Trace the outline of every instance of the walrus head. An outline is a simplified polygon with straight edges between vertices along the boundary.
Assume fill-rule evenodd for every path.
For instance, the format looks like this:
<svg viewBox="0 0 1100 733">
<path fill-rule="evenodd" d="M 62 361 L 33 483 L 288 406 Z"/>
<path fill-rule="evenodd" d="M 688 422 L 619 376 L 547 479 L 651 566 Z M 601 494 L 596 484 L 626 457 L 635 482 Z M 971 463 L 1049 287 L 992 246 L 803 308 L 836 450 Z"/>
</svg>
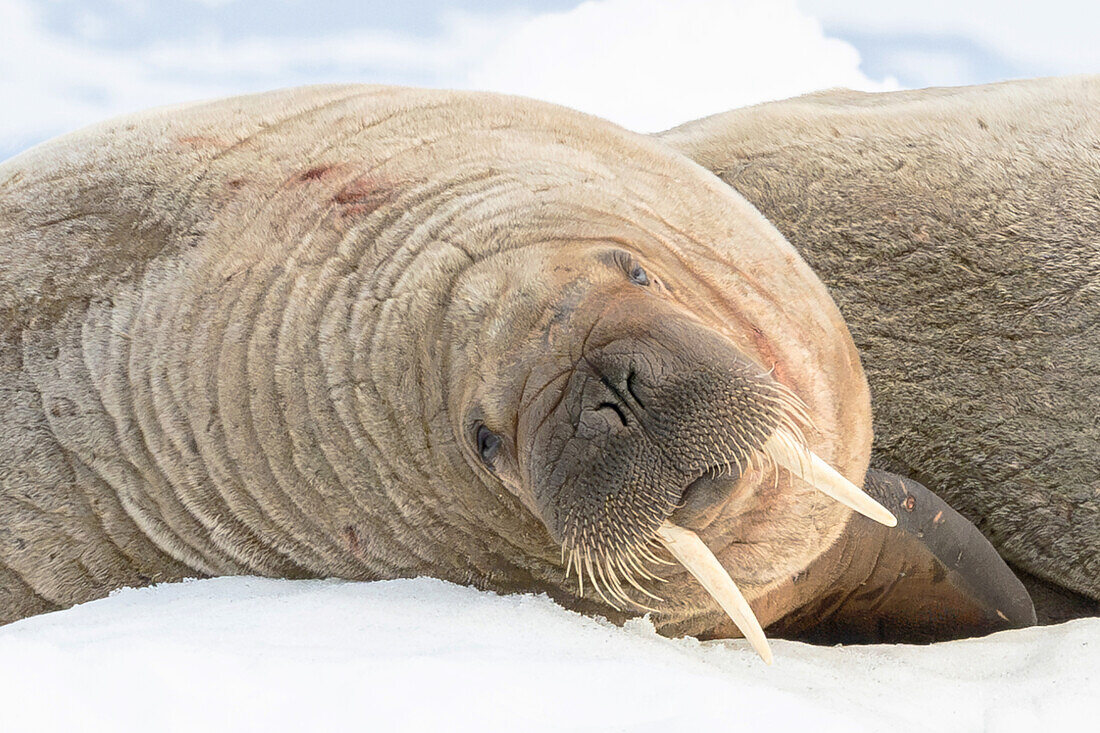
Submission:
<svg viewBox="0 0 1100 733">
<path fill-rule="evenodd" d="M 592 592 L 608 606 L 632 612 L 654 610 L 661 625 L 679 631 L 727 633 L 713 603 L 683 569 L 661 568 L 669 550 L 697 578 L 723 568 L 717 600 L 729 612 L 739 585 L 752 598 L 795 575 L 834 541 L 853 508 L 888 524 L 894 517 L 850 483 L 862 479 L 869 453 L 870 417 L 866 386 L 850 337 L 826 291 L 779 233 L 744 200 L 689 163 L 607 126 L 619 149 L 607 155 L 608 139 L 571 142 L 568 165 L 559 150 L 552 185 L 515 195 L 495 231 L 506 231 L 508 245 L 470 263 L 454 281 L 447 318 L 449 409 L 455 438 L 471 468 L 488 487 L 504 487 L 537 518 L 560 549 L 560 563 L 580 596 Z M 755 625 L 751 611 L 735 621 Z"/>
<path fill-rule="evenodd" d="M 804 447 L 816 424 L 804 400 L 776 375 L 793 371 L 787 364 L 763 363 L 760 352 L 739 346 L 756 340 L 767 344 L 769 354 L 788 349 L 782 331 L 770 339 L 755 331 L 738 338 L 735 323 L 715 318 L 720 308 L 699 308 L 690 294 L 710 291 L 706 280 L 672 265 L 662 250 L 608 240 L 522 250 L 492 266 L 493 297 L 478 334 L 462 345 L 478 378 L 468 384 L 460 431 L 469 456 L 487 482 L 500 482 L 544 523 L 582 594 L 585 582 L 613 608 L 660 610 L 673 590 L 656 588 L 663 545 L 687 563 L 694 576 L 705 571 L 697 543 L 680 557 L 677 527 L 704 533 L 730 573 L 756 590 L 783 577 L 828 542 L 827 523 L 843 522 L 819 490 L 884 522 L 893 517 Z M 486 291 L 479 277 L 467 296 Z M 836 407 L 860 412 L 857 393 L 855 403 Z"/>
</svg>

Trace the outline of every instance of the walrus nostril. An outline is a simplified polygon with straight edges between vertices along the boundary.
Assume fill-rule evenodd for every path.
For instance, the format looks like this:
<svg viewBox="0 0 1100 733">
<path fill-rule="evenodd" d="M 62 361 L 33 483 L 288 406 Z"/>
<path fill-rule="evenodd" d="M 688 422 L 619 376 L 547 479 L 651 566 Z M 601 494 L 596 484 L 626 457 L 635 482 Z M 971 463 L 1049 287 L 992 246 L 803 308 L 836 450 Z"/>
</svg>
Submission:
<svg viewBox="0 0 1100 733">
<path fill-rule="evenodd" d="M 613 361 L 604 360 L 596 363 L 590 362 L 591 367 L 613 399 L 605 401 L 600 407 L 613 405 L 626 426 L 625 412 L 628 411 L 640 418 L 639 411 L 646 411 L 646 405 L 639 396 L 636 382 L 637 372 L 630 363 L 620 364 Z"/>
<path fill-rule="evenodd" d="M 632 368 L 628 374 L 626 381 L 626 389 L 628 393 L 642 410 L 646 409 L 646 406 L 639 396 L 635 386 L 636 371 Z"/>
</svg>

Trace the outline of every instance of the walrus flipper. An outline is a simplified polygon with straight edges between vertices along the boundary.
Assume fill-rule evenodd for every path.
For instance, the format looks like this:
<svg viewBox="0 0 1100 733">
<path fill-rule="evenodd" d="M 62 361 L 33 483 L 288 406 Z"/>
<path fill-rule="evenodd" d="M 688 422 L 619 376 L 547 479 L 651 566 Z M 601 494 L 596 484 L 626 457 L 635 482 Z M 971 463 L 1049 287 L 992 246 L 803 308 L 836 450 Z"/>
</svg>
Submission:
<svg viewBox="0 0 1100 733">
<path fill-rule="evenodd" d="M 929 642 L 982 635 L 1036 624 L 1035 609 L 1026 588 L 977 528 L 920 483 L 874 469 L 867 474 L 864 489 L 898 517 L 898 525 L 890 529 L 855 514 L 846 533 L 830 551 L 809 568 L 799 582 L 820 581 L 823 574 L 837 573 L 828 591 L 817 594 L 810 602 L 772 627 L 768 633 L 824 643 Z"/>
</svg>

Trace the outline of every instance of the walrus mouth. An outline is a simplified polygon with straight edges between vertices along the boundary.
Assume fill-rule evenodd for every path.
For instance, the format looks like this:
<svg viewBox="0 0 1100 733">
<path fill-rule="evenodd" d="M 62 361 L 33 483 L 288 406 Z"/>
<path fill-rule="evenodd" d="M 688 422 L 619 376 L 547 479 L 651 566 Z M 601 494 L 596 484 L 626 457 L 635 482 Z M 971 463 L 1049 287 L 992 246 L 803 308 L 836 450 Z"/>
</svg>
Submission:
<svg viewBox="0 0 1100 733">
<path fill-rule="evenodd" d="M 667 520 L 657 529 L 657 539 L 699 582 L 726 613 L 766 664 L 771 664 L 773 657 L 762 627 L 745 598 L 728 572 L 697 534 Z M 896 526 L 897 521 L 892 513 L 845 478 L 814 453 L 805 448 L 799 440 L 785 428 L 779 428 L 760 450 L 778 467 L 866 517 L 890 527 Z"/>
</svg>

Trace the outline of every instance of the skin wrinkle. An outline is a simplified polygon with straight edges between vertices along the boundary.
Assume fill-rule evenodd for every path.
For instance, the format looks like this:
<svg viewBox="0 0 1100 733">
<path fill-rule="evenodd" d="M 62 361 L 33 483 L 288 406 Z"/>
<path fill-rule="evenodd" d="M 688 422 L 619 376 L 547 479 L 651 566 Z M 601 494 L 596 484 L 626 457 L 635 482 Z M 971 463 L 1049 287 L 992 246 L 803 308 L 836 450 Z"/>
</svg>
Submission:
<svg viewBox="0 0 1100 733">
<path fill-rule="evenodd" d="M 133 558 L 122 546 L 115 535 L 107 531 L 106 519 L 100 519 L 92 510 L 92 498 L 79 491 L 69 488 L 66 492 L 67 501 L 78 503 L 83 509 L 79 514 L 93 518 L 95 530 L 107 541 L 108 551 L 113 550 L 113 556 L 120 559 L 131 569 L 133 568 Z M 62 480 L 70 487 L 75 485 L 78 472 L 76 466 L 80 465 L 73 452 L 63 449 L 62 455 L 67 466 L 66 474 Z M 95 401 L 94 397 L 90 400 L 75 400 L 82 417 L 89 414 L 95 415 L 94 404 L 89 406 L 89 402 Z M 84 362 L 74 359 L 65 361 L 65 365 L 70 369 L 75 370 L 84 366 Z M 58 377 L 67 383 L 70 379 L 61 374 L 61 365 L 58 366 Z M 40 405 L 45 405 L 41 392 L 35 392 Z M 79 342 L 82 335 L 77 334 L 71 339 L 74 343 Z"/>
<path fill-rule="evenodd" d="M 118 428 L 116 432 L 123 455 L 138 472 L 141 480 L 134 485 L 134 493 L 144 499 L 151 510 L 142 511 L 143 518 L 155 517 L 153 526 L 159 529 L 158 525 L 168 527 L 168 532 L 158 531 L 152 533 L 167 551 L 179 560 L 208 574 L 216 571 L 216 565 L 207 560 L 192 540 L 197 523 L 189 515 L 179 516 L 178 502 L 167 488 L 162 474 L 150 455 L 144 441 L 141 421 L 133 404 L 143 396 L 136 392 L 132 372 L 124 367 L 118 374 L 103 374 L 111 388 L 111 397 L 104 402 Z M 132 364 L 131 344 L 139 325 L 139 319 L 126 313 L 142 300 L 136 296 L 127 303 L 128 308 L 113 308 L 107 361 L 116 365 Z M 221 560 L 215 551 L 215 563 Z"/>
<path fill-rule="evenodd" d="M 389 281 L 386 293 L 394 293 L 401 274 L 405 273 L 404 263 L 397 258 L 406 254 L 416 259 L 418 251 L 407 247 L 413 233 L 422 232 L 419 240 L 427 242 L 433 242 L 444 236 L 444 231 L 454 217 L 465 213 L 463 206 L 470 206 L 469 195 L 481 194 L 483 198 L 489 194 L 476 190 L 469 192 L 466 188 L 494 179 L 498 175 L 490 168 L 478 171 L 459 180 L 446 180 L 440 183 L 423 182 L 417 188 L 410 188 L 398 205 L 390 207 L 379 207 L 379 211 L 372 213 L 372 217 L 390 210 L 399 211 L 398 215 L 391 218 L 414 222 L 414 228 L 409 234 L 409 238 L 398 240 L 404 244 L 385 256 L 374 275 L 380 281 Z M 386 227 L 376 227 L 379 236 L 375 241 L 385 241 Z M 423 153 L 422 146 L 415 146 L 407 150 Z M 426 221 L 416 221 L 425 217 L 426 209 L 432 212 Z M 452 200 L 443 199 L 444 195 L 452 195 Z M 395 273 L 397 277 L 386 277 L 391 272 Z M 356 179 L 361 179 L 368 176 L 359 175 Z M 385 181 L 389 176 L 380 177 Z M 382 166 L 376 166 L 380 172 Z"/>
<path fill-rule="evenodd" d="M 251 418 L 252 389 L 248 382 L 248 346 L 260 315 L 260 308 L 272 278 L 271 266 L 260 265 L 226 313 L 226 327 L 221 347 L 217 350 L 216 375 L 212 381 L 214 405 L 226 436 L 225 447 L 230 461 L 241 468 L 241 473 L 255 477 L 268 488 L 263 495 L 269 498 L 264 502 L 254 493 L 255 515 L 272 541 L 291 552 L 308 566 L 316 564 L 325 553 L 290 527 L 302 527 L 308 535 L 316 526 L 301 507 L 283 491 L 268 464 Z M 272 415 L 267 419 L 277 419 Z"/>
<path fill-rule="evenodd" d="M 416 515 L 409 516 L 408 512 L 412 507 L 403 496 L 399 496 L 390 491 L 389 482 L 383 481 L 383 489 L 389 498 L 390 502 L 395 508 L 395 515 L 403 519 L 405 535 L 410 536 L 416 534 L 418 527 L 421 523 Z M 366 428 L 362 433 L 369 441 L 372 431 L 367 425 L 361 415 L 357 420 L 357 424 Z M 379 447 L 375 446 L 378 461 L 386 462 L 393 453 L 386 453 Z M 381 395 L 374 386 L 375 392 L 371 396 L 377 401 Z M 430 480 L 431 476 L 421 471 L 421 479 Z M 411 554 L 418 554 L 415 547 L 407 545 Z M 361 404 L 357 401 L 355 405 L 356 411 L 361 408 Z M 362 357 L 355 357 L 352 362 L 359 362 Z M 353 338 L 351 342 L 358 343 L 362 340 Z M 400 468 L 392 468 L 393 473 L 398 473 Z M 392 303 L 391 299 L 385 303 Z M 411 470 L 420 470 L 415 467 Z"/>
<path fill-rule="evenodd" d="M 8 565 L 0 557 L 0 582 L 3 582 L 8 595 L 21 601 L 23 606 L 33 606 L 29 609 L 15 609 L 30 615 L 37 613 L 43 613 L 60 608 L 62 604 L 51 600 L 42 595 L 23 579 L 17 568 Z"/>
<path fill-rule="evenodd" d="M 211 497 L 241 519 L 251 532 L 261 536 L 265 533 L 269 523 L 262 510 L 257 496 L 249 489 L 224 445 L 224 431 L 214 375 L 220 367 L 219 359 L 206 359 L 202 349 L 225 338 L 228 320 L 219 316 L 231 312 L 244 294 L 240 288 L 224 288 L 213 297 L 195 290 L 176 312 L 194 314 L 193 321 L 201 327 L 192 331 L 193 338 L 185 351 L 186 360 L 177 361 L 174 383 L 191 387 L 187 392 L 180 392 L 180 401 L 191 406 L 191 431 L 205 465 L 213 479 Z M 197 371 L 185 370 L 188 363 L 202 365 Z M 241 487 L 239 491 L 226 491 L 223 487 Z M 202 410 L 193 409 L 201 404 Z M 196 312 L 196 296 L 199 308 Z"/>
<path fill-rule="evenodd" d="M 390 488 L 393 483 L 390 477 L 398 475 L 407 468 L 404 462 L 394 464 L 392 460 L 394 453 L 385 450 L 373 440 L 372 417 L 363 413 L 365 405 L 364 400 L 356 400 L 349 414 L 352 424 L 359 428 L 358 435 L 369 445 L 374 463 L 389 471 L 389 476 L 382 476 L 380 486 L 389 503 L 390 512 L 383 514 L 397 524 L 398 530 L 394 536 L 398 538 L 415 536 L 418 528 L 417 518 L 408 516 L 407 511 L 411 507 Z M 373 380 L 371 371 L 357 375 L 348 374 L 356 384 L 372 388 L 368 396 L 375 401 L 381 400 L 381 394 Z M 372 332 L 355 335 L 356 321 L 354 315 L 349 325 L 348 337 L 339 343 L 361 344 Z M 403 551 L 424 563 L 430 559 L 413 543 L 398 539 Z M 358 350 L 354 350 L 346 362 L 350 365 L 365 363 L 366 359 Z M 388 298 L 380 304 L 383 311 L 398 299 Z M 381 318 L 369 320 L 367 326 L 373 328 Z M 354 301 L 351 307 L 352 314 L 356 311 L 360 301 Z M 420 471 L 420 479 L 430 478 Z"/>
<path fill-rule="evenodd" d="M 161 528 L 167 526 L 149 512 L 135 490 L 137 482 L 135 468 L 126 465 L 119 454 L 122 443 L 122 427 L 109 408 L 110 399 L 104 392 L 103 374 L 97 372 L 96 365 L 99 360 L 107 361 L 114 338 L 120 337 L 116 327 L 117 314 L 113 308 L 105 314 L 98 313 L 93 304 L 81 325 L 81 354 L 91 389 L 87 390 L 88 399 L 102 407 L 100 413 L 108 427 L 109 434 L 104 441 L 98 441 L 88 451 L 61 439 L 63 445 L 67 444 L 70 450 L 85 462 L 90 472 L 116 491 L 120 509 L 140 532 L 131 533 L 146 539 L 165 557 L 173 558 L 164 572 L 171 574 L 189 566 L 172 551 L 173 541 L 166 538 L 173 536 Z M 93 336 L 92 319 L 98 315 L 101 319 L 106 314 L 106 329 L 109 337 L 100 344 L 103 350 L 99 353 Z M 148 563 L 148 553 L 135 549 L 134 557 Z M 124 527 L 123 531 L 129 533 L 130 527 Z M 152 570 L 150 576 L 156 576 Z"/>
<path fill-rule="evenodd" d="M 293 334 L 287 333 L 289 326 L 287 319 L 287 314 L 292 306 L 281 311 L 281 316 L 278 328 L 278 335 L 276 347 L 277 351 L 283 348 L 284 341 L 289 341 L 293 344 L 296 340 L 289 337 Z M 272 382 L 275 388 L 279 390 L 281 386 L 290 383 L 297 383 L 296 379 L 279 379 L 277 375 L 278 373 L 278 366 L 276 365 L 272 377 Z M 304 280 L 308 278 L 308 273 L 296 278 L 291 293 L 297 292 L 298 285 Z M 305 352 L 299 352 L 303 362 L 308 363 L 314 358 L 312 354 Z M 295 298 L 288 296 L 286 299 L 288 303 L 292 304 L 296 302 L 308 301 L 309 297 Z M 314 323 L 308 323 L 305 327 L 307 331 L 312 331 L 315 327 Z M 297 461 L 296 455 L 297 451 L 292 450 L 292 460 L 296 467 Z M 294 442 L 295 431 L 291 430 L 289 433 L 290 440 Z M 285 398 L 287 394 L 284 388 L 281 392 Z M 298 370 L 288 370 L 291 375 Z M 293 480 L 289 484 L 288 489 L 293 486 Z M 302 479 L 308 481 L 307 477 L 301 476 Z M 319 485 L 318 490 L 324 491 Z M 296 253 L 295 260 L 299 256 Z M 284 412 L 288 409 L 284 407 Z M 298 249 L 300 254 L 301 248 Z M 309 272 L 313 272 L 312 268 Z"/>
<path fill-rule="evenodd" d="M 178 334 L 185 333 L 192 338 L 199 336 L 186 319 L 193 313 L 193 301 L 182 301 L 173 310 L 170 318 L 163 321 L 158 340 L 158 353 L 182 354 L 183 359 L 164 359 L 164 388 L 154 391 L 154 396 L 167 402 L 175 411 L 179 427 L 176 449 L 193 455 L 188 488 L 195 498 L 193 504 L 210 506 L 210 529 L 222 528 L 220 545 L 228 551 L 226 544 L 233 545 L 235 532 L 223 530 L 227 527 L 241 527 L 247 538 L 246 542 L 256 556 L 262 547 L 283 557 L 271 559 L 283 568 L 282 572 L 297 576 L 303 573 L 301 566 L 286 552 L 276 544 L 264 542 L 260 532 L 235 515 L 231 501 L 217 491 L 218 482 L 206 487 L 204 479 L 215 468 L 206 457 L 202 435 L 206 433 L 205 426 L 198 436 L 199 416 L 192 420 L 182 406 L 190 403 L 179 387 L 187 382 L 177 366 L 186 363 L 186 357 L 191 351 L 190 347 L 181 343 Z M 170 437 L 175 433 L 169 430 Z"/>
<path fill-rule="evenodd" d="M 135 450 L 141 450 L 157 478 L 158 494 L 166 499 L 162 505 L 171 506 L 171 514 L 184 516 L 188 521 L 174 525 L 178 537 L 197 552 L 204 553 L 209 539 L 210 530 L 216 528 L 216 522 L 204 526 L 204 516 L 195 512 L 178 486 L 178 459 L 168 449 L 164 428 L 155 406 L 150 371 L 152 366 L 147 359 L 148 353 L 156 353 L 155 344 L 158 322 L 163 316 L 164 305 L 143 297 L 137 306 L 129 325 L 130 340 L 126 362 L 122 367 L 127 374 L 131 397 L 131 416 L 137 427 Z M 248 566 L 242 558 L 234 558 L 235 551 L 227 551 L 218 546 L 215 552 L 205 554 L 212 555 L 217 567 L 242 571 Z"/>
<path fill-rule="evenodd" d="M 77 513 L 92 520 L 90 530 L 104 540 L 103 544 L 105 551 L 110 553 L 114 561 L 112 565 L 120 562 L 126 564 L 126 572 L 137 573 L 133 557 L 127 554 L 123 547 L 118 543 L 117 538 L 108 532 L 105 521 L 101 520 L 94 511 L 91 498 L 82 492 L 72 491 L 68 493 L 80 505 Z M 64 454 L 74 483 L 76 482 L 77 472 L 77 467 L 81 467 L 79 459 L 66 450 Z M 101 568 L 96 580 L 108 585 L 110 575 Z"/>
<path fill-rule="evenodd" d="M 186 467 L 187 462 L 184 458 L 185 443 L 176 433 L 185 422 L 176 419 L 169 404 L 172 399 L 170 381 L 166 374 L 168 359 L 159 364 L 160 370 L 149 369 L 148 384 L 157 424 L 162 427 L 166 442 L 156 446 L 157 431 L 152 431 L 152 437 L 147 440 L 161 459 L 165 459 L 171 445 L 170 465 L 184 476 L 173 481 L 174 491 L 180 500 L 205 528 L 208 538 L 243 567 L 254 562 L 268 572 L 287 572 L 286 568 L 278 563 L 267 564 L 261 556 L 252 549 L 257 540 L 230 513 L 223 511 L 224 503 L 211 500 L 210 494 L 204 490 L 201 472 L 196 472 Z M 152 345 L 154 353 L 163 353 L 166 338 L 171 338 L 172 328 L 160 328 Z M 236 532 L 218 532 L 225 525 L 238 528 L 246 537 L 244 543 L 231 541 Z M 155 320 L 171 324 L 171 318 L 163 319 L 162 311 Z"/>
<path fill-rule="evenodd" d="M 88 467 L 78 455 L 70 453 L 70 463 L 74 484 L 86 487 L 82 493 L 86 498 L 87 517 L 96 517 L 103 534 L 125 559 L 127 575 L 139 582 L 147 578 L 154 583 L 170 575 L 143 571 L 144 559 L 151 553 L 160 555 L 160 549 L 139 532 L 135 531 L 135 525 L 105 481 Z M 177 574 L 187 571 L 183 564 L 177 565 L 165 554 L 164 559 L 171 562 L 171 571 Z"/>
<path fill-rule="evenodd" d="M 331 266 L 331 261 L 309 268 L 307 273 L 296 278 L 287 299 L 288 307 L 282 312 L 274 362 L 273 382 L 285 405 L 284 412 L 291 445 L 291 459 L 298 473 L 305 481 L 316 482 L 319 496 L 328 492 L 339 493 L 338 489 L 328 487 L 345 487 L 329 454 L 323 449 L 311 423 L 309 406 L 315 404 L 320 412 L 332 397 L 332 390 L 324 386 L 324 395 L 310 395 L 305 385 L 308 380 L 297 378 L 301 371 L 310 371 L 318 377 L 312 383 L 325 385 L 321 349 L 313 347 L 326 308 L 346 273 L 332 279 L 332 285 L 324 286 L 326 278 L 313 273 L 322 273 Z M 310 476 L 322 471 L 325 479 L 317 480 Z M 362 566 L 362 557 L 351 558 L 357 567 Z M 299 338 L 303 332 L 310 334 L 308 338 Z"/>
<path fill-rule="evenodd" d="M 380 486 L 384 481 L 369 463 L 360 459 L 361 449 L 356 445 L 340 408 L 343 400 L 327 400 L 307 400 L 309 415 L 318 424 L 318 430 L 327 438 L 319 443 L 342 486 L 346 486 L 360 511 L 356 514 L 361 522 L 379 529 L 385 527 L 389 532 L 378 532 L 378 536 L 401 535 L 393 530 L 399 526 L 395 521 L 396 513 L 391 511 L 374 514 L 364 502 L 357 485 Z M 354 290 L 350 271 L 334 285 L 332 297 L 319 301 L 321 334 L 329 334 L 328 338 L 321 338 L 316 365 L 318 372 L 326 375 L 326 395 L 331 394 L 333 380 L 341 375 L 334 367 L 335 362 L 329 355 L 329 347 L 341 343 L 333 326 L 326 328 L 324 324 L 332 320 L 333 303 L 341 293 L 339 284 L 343 283 L 348 293 Z M 398 574 L 402 565 L 387 558 L 380 558 L 369 566 L 376 577 Z M 352 298 L 347 296 L 343 302 L 350 303 Z M 298 347 L 299 353 L 305 348 L 304 344 Z M 313 362 L 306 359 L 307 369 Z M 340 323 L 346 323 L 346 319 L 340 319 Z M 322 409 L 322 405 L 331 409 Z"/>
<path fill-rule="evenodd" d="M 249 424 L 245 435 L 250 444 L 242 444 L 240 450 L 249 452 L 256 457 L 257 464 L 271 483 L 271 491 L 280 498 L 270 518 L 289 539 L 309 548 L 310 565 L 316 566 L 333 562 L 332 553 L 338 546 L 332 534 L 322 529 L 323 518 L 311 515 L 311 507 L 326 504 L 307 482 L 294 480 L 293 469 L 279 464 L 278 454 L 285 445 L 286 431 L 281 415 L 283 407 L 265 393 L 274 380 L 269 367 L 273 361 L 270 357 L 270 336 L 278 333 L 268 321 L 265 305 L 274 304 L 272 291 L 278 286 L 286 270 L 276 264 L 257 290 L 253 306 L 241 320 L 251 325 L 244 342 L 249 345 L 242 351 L 239 371 L 248 387 L 242 394 L 242 418 Z M 264 348 L 264 353 L 257 359 L 256 348 Z M 255 420 L 259 413 L 265 417 L 259 423 Z M 266 342 L 265 347 L 257 347 L 258 342 Z"/>
<path fill-rule="evenodd" d="M 71 541 L 76 538 L 66 531 L 60 517 L 52 516 L 54 513 L 45 510 L 36 502 L 18 497 L 8 497 L 8 501 L 14 505 L 23 507 L 27 510 L 44 514 L 51 530 L 57 533 L 62 541 Z M 72 582 L 87 582 L 94 580 L 77 558 L 59 564 L 51 558 L 51 572 L 63 574 Z M 36 594 L 46 598 L 53 603 L 59 600 L 53 597 L 49 586 L 44 583 L 44 578 L 38 574 L 31 574 L 29 578 L 26 573 L 22 576 L 25 583 L 34 590 Z"/>
<path fill-rule="evenodd" d="M 332 572 L 346 575 L 353 572 L 354 564 L 347 561 L 335 536 L 335 527 L 310 517 L 311 506 L 328 504 L 323 495 L 307 478 L 298 473 L 291 459 L 284 460 L 281 454 L 290 446 L 290 435 L 284 415 L 287 409 L 286 402 L 277 399 L 273 352 L 277 351 L 279 330 L 286 309 L 281 305 L 288 300 L 287 278 L 293 278 L 287 271 L 276 268 L 271 279 L 267 281 L 262 299 L 258 300 L 259 312 L 266 315 L 275 309 L 276 314 L 262 323 L 259 316 L 253 319 L 254 328 L 248 342 L 245 365 L 248 383 L 248 409 L 258 449 L 287 502 L 298 510 L 287 526 L 288 533 L 301 534 L 302 527 L 308 531 L 304 541 L 317 551 L 317 564 L 325 563 L 333 567 Z"/>
</svg>

